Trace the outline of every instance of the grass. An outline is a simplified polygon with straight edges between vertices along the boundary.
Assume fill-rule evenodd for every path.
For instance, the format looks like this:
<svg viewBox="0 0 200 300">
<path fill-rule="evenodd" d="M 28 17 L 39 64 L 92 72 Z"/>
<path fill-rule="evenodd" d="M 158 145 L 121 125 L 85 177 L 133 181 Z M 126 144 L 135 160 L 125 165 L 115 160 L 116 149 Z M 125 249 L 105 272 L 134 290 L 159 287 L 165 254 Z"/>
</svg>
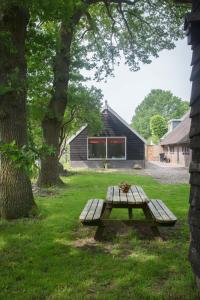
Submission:
<svg viewBox="0 0 200 300">
<path fill-rule="evenodd" d="M 193 275 L 187 258 L 189 241 L 187 218 L 189 185 L 165 185 L 154 181 L 151 177 L 145 176 L 140 177 L 129 174 L 113 173 L 82 172 L 65 178 L 66 185 L 56 195 L 48 197 L 40 197 L 36 199 L 41 215 L 35 220 L 24 220 L 0 223 L 0 299 L 4 300 L 11 299 L 17 300 L 26 299 L 38 300 L 48 299 L 93 300 L 100 299 L 149 300 L 154 299 L 163 300 L 192 300 L 197 298 Z M 108 185 L 115 185 L 124 180 L 142 186 L 149 197 L 162 199 L 178 217 L 178 224 L 173 228 L 162 229 L 162 234 L 166 237 L 166 241 L 156 241 L 150 238 L 146 237 L 131 229 L 125 234 L 117 236 L 109 242 L 100 243 L 94 242 L 93 238 L 95 228 L 82 227 L 78 221 L 79 214 L 88 198 L 95 197 L 104 198 Z M 114 212 L 113 217 L 122 216 L 127 216 L 127 211 L 119 210 Z"/>
</svg>

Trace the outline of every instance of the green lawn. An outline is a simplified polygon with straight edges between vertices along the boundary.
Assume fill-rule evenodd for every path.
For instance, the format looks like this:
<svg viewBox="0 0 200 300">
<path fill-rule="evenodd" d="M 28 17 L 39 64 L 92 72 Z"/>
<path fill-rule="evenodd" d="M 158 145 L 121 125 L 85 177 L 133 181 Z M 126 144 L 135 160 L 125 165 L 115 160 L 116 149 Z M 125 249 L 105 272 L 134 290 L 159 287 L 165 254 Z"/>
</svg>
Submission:
<svg viewBox="0 0 200 300">
<path fill-rule="evenodd" d="M 161 185 L 150 177 L 142 177 L 117 173 L 108 173 L 82 172 L 65 178 L 66 185 L 54 196 L 37 198 L 37 203 L 40 210 L 40 216 L 34 220 L 25 220 L 0 223 L 0 299 L 26 299 L 61 299 L 80 300 L 95 299 L 144 300 L 148 299 L 183 300 L 197 299 L 194 280 L 187 257 L 189 244 L 187 220 L 189 186 L 185 185 Z M 99 243 L 93 241 L 94 228 L 87 228 L 79 224 L 78 217 L 87 199 L 94 197 L 104 198 L 108 185 L 115 185 L 125 180 L 142 186 L 149 197 L 162 199 L 178 217 L 178 224 L 173 228 L 164 228 L 161 233 L 166 237 L 166 241 L 158 241 L 142 236 L 140 232 L 129 229 L 127 233 L 116 237 L 109 242 Z M 127 216 L 127 211 L 114 212 L 114 218 L 118 214 Z"/>
</svg>

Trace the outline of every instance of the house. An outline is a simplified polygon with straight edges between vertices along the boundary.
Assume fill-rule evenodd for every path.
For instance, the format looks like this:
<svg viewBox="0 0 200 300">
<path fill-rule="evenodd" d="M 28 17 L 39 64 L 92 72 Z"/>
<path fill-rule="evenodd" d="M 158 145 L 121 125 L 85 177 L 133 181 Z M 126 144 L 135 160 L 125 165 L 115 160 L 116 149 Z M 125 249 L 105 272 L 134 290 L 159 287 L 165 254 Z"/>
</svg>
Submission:
<svg viewBox="0 0 200 300">
<path fill-rule="evenodd" d="M 145 147 L 146 143 L 144 139 L 123 120 L 106 102 L 104 108 L 102 109 L 103 129 L 97 136 L 89 136 L 87 125 L 81 128 L 68 142 L 70 146 L 70 160 L 71 166 L 75 168 L 84 167 L 92 168 L 105 167 L 107 166 L 111 168 L 125 168 L 144 167 L 145 163 Z"/>
<path fill-rule="evenodd" d="M 189 146 L 190 142 L 189 134 L 191 125 L 190 112 L 189 112 L 180 120 L 171 120 L 174 121 L 178 121 L 178 125 L 177 123 L 175 127 L 171 126 L 172 130 L 167 133 L 162 140 L 161 143 L 162 148 L 165 155 L 170 161 L 172 163 L 180 164 L 180 165 L 188 167 L 190 163 L 191 159 L 191 151 Z"/>
</svg>

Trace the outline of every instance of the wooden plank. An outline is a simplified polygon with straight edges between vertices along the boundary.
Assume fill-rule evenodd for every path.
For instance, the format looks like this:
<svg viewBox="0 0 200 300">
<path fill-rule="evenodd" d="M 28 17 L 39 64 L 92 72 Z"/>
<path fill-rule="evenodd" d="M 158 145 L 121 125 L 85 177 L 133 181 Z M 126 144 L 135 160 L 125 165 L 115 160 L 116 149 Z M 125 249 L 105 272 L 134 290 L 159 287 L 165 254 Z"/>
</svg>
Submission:
<svg viewBox="0 0 200 300">
<path fill-rule="evenodd" d="M 113 203 L 120 203 L 120 194 L 119 187 L 117 186 L 113 186 Z"/>
<path fill-rule="evenodd" d="M 136 186 L 131 186 L 131 190 L 133 195 L 133 199 L 135 200 L 135 204 L 139 203 L 143 203 L 143 201 L 139 194 L 137 189 Z"/>
<path fill-rule="evenodd" d="M 135 204 L 136 202 L 134 196 L 133 198 L 133 194 L 131 190 L 131 188 L 127 194 L 126 193 L 127 198 L 127 202 L 131 204 Z"/>
<path fill-rule="evenodd" d="M 93 220 L 93 217 L 96 210 L 96 208 L 98 204 L 98 200 L 96 199 L 94 199 L 91 206 L 89 211 L 85 219 L 86 221 L 89 220 Z"/>
<path fill-rule="evenodd" d="M 135 205 L 137 202 L 136 198 L 135 197 L 134 192 L 135 186 L 131 186 L 130 191 L 132 195 L 132 199 L 134 200 L 132 200 Z"/>
<path fill-rule="evenodd" d="M 113 200 L 113 186 L 109 186 L 107 192 L 106 200 L 109 202 L 112 202 Z"/>
<path fill-rule="evenodd" d="M 161 217 L 159 213 L 153 204 L 153 201 L 150 201 L 148 204 L 149 209 L 151 213 L 156 220 L 163 220 Z"/>
<path fill-rule="evenodd" d="M 190 76 L 190 81 L 193 81 L 197 79 L 198 77 L 199 79 L 200 71 L 200 61 L 194 65 L 192 69 L 191 78 Z"/>
<path fill-rule="evenodd" d="M 88 200 L 88 201 L 85 206 L 83 210 L 80 215 L 79 219 L 81 220 L 79 221 L 84 221 L 89 211 L 93 201 L 93 199 L 92 199 Z"/>
<path fill-rule="evenodd" d="M 200 45 L 196 46 L 193 50 L 192 60 L 191 65 L 194 65 L 199 62 L 200 58 L 200 54 L 199 56 L 200 50 Z"/>
<path fill-rule="evenodd" d="M 175 223 L 177 219 L 175 216 L 167 207 L 163 202 L 164 201 L 156 199 L 152 200 L 148 203 L 148 205 L 149 209 L 152 215 L 153 215 L 157 222 L 164 223 Z"/>
<path fill-rule="evenodd" d="M 119 194 L 120 202 L 124 203 L 128 203 L 127 193 L 123 193 L 123 192 L 119 187 Z"/>
<path fill-rule="evenodd" d="M 192 85 L 191 97 L 190 98 L 190 105 L 194 105 L 192 104 L 199 99 L 200 95 L 200 90 L 199 88 L 200 82 L 199 78 L 198 80 L 195 80 Z"/>
<path fill-rule="evenodd" d="M 140 198 L 141 198 L 141 202 L 145 202 L 145 200 L 142 193 L 141 194 L 138 188 L 138 186 L 135 186 L 136 191 L 137 191 Z"/>
<path fill-rule="evenodd" d="M 169 209 L 163 202 L 162 200 L 157 200 L 157 204 L 158 202 L 159 204 L 171 220 L 175 221 L 178 219 L 176 217 Z"/>
<path fill-rule="evenodd" d="M 153 203 L 153 204 L 161 216 L 163 221 L 168 221 L 169 219 L 169 217 L 168 216 L 162 208 L 157 201 L 158 200 L 154 200 Z"/>
<path fill-rule="evenodd" d="M 97 207 L 96 208 L 93 218 L 93 220 L 97 220 L 100 219 L 102 213 L 104 202 L 104 200 L 100 199 L 98 199 Z"/>
<path fill-rule="evenodd" d="M 143 200 L 143 202 L 147 202 L 149 199 L 144 191 L 141 186 L 136 186 L 137 189 L 139 194 Z"/>
</svg>

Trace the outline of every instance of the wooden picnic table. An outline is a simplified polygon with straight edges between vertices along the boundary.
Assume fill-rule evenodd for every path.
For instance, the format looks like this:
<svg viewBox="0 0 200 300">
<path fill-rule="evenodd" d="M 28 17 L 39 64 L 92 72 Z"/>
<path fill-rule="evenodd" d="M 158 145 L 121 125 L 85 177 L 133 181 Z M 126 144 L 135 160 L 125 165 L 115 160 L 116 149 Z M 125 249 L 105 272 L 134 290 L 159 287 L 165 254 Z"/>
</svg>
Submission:
<svg viewBox="0 0 200 300">
<path fill-rule="evenodd" d="M 108 218 L 113 208 L 127 208 L 129 213 L 129 219 L 132 219 L 133 216 L 132 211 L 133 208 L 138 208 L 145 209 L 149 200 L 147 196 L 143 190 L 141 186 L 132 185 L 128 192 L 129 193 L 125 193 L 117 186 L 109 186 L 107 192 L 107 194 L 105 202 L 105 208 L 103 216 L 102 214 L 102 219 L 106 217 L 107 218 Z"/>
<path fill-rule="evenodd" d="M 105 226 L 109 226 L 112 222 L 112 221 L 117 222 L 117 221 L 122 222 L 129 226 L 133 226 L 135 224 L 149 224 L 154 232 L 157 236 L 159 233 L 153 221 L 154 221 L 151 213 L 150 212 L 148 207 L 149 199 L 145 193 L 141 186 L 132 185 L 128 192 L 129 193 L 125 193 L 117 186 L 109 186 L 107 192 L 106 199 L 104 202 L 104 208 L 103 212 L 101 216 L 101 223 L 96 232 L 95 238 L 100 240 L 103 233 Z M 129 219 L 125 220 L 113 220 L 109 218 L 113 208 L 127 208 L 128 212 Z M 142 220 L 135 220 L 133 214 L 133 209 L 142 209 L 146 218 Z"/>
<path fill-rule="evenodd" d="M 84 224 L 90 226 L 98 226 L 95 236 L 95 239 L 99 240 L 102 238 L 105 227 L 109 226 L 113 223 L 120 222 L 130 226 L 137 224 L 146 225 L 150 227 L 155 236 L 160 236 L 158 226 L 173 226 L 176 222 L 176 218 L 174 215 L 161 200 L 153 200 L 148 198 L 141 186 L 132 185 L 128 192 L 129 193 L 125 193 L 117 186 L 109 186 L 107 190 L 106 199 L 90 199 L 87 203 L 80 216 L 80 221 Z M 111 210 L 116 208 L 124 208 L 128 210 L 128 216 L 130 217 L 124 220 L 120 219 L 110 219 Z M 145 218 L 141 219 L 134 219 L 133 209 L 142 209 L 144 214 Z"/>
</svg>

